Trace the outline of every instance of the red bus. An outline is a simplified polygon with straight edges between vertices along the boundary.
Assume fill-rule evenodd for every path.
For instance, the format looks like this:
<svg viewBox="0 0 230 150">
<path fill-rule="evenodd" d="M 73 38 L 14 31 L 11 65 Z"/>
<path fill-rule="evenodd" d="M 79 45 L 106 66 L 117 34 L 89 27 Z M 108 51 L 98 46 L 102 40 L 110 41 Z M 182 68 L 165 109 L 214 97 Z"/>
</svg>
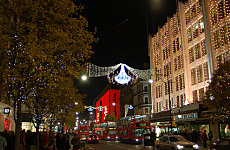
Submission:
<svg viewBox="0 0 230 150">
<path fill-rule="evenodd" d="M 87 125 L 82 125 L 78 126 L 78 134 L 81 140 L 86 140 L 86 139 L 90 133 L 89 130 L 89 126 Z"/>
<path fill-rule="evenodd" d="M 142 143 L 144 138 L 144 134 L 150 134 L 151 130 L 150 122 L 150 118 L 149 115 L 143 115 L 139 114 L 137 115 L 129 116 L 121 118 L 118 121 L 118 135 L 119 139 L 121 142 L 134 143 L 140 144 Z"/>
<path fill-rule="evenodd" d="M 117 132 L 117 123 L 115 122 L 108 122 L 106 123 L 98 123 L 94 125 L 94 132 L 100 139 L 111 140 L 116 140 L 118 139 Z"/>
</svg>

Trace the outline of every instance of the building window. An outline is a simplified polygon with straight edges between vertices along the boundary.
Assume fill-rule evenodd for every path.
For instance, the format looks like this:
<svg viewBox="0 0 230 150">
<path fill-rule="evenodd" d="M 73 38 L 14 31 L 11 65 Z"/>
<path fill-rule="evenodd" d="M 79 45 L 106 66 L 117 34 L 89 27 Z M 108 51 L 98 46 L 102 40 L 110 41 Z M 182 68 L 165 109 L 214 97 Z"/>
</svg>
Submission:
<svg viewBox="0 0 230 150">
<path fill-rule="evenodd" d="M 230 51 L 228 51 L 224 53 L 223 56 L 224 62 L 230 61 Z"/>
<path fill-rule="evenodd" d="M 222 46 L 228 43 L 228 41 L 227 28 L 225 24 L 224 26 L 220 28 L 221 39 L 223 39 L 221 41 L 223 42 L 221 42 Z"/>
<path fill-rule="evenodd" d="M 203 56 L 207 55 L 206 48 L 206 44 L 205 39 L 201 41 L 201 46 L 202 56 Z"/>
<path fill-rule="evenodd" d="M 165 95 L 169 94 L 168 93 L 168 85 L 165 81 Z"/>
<path fill-rule="evenodd" d="M 196 3 L 197 7 L 197 13 L 198 15 L 201 11 L 201 1 L 200 0 Z"/>
<path fill-rule="evenodd" d="M 145 97 L 145 104 L 146 104 L 150 103 L 148 101 L 148 97 Z"/>
<path fill-rule="evenodd" d="M 147 86 L 145 86 L 144 89 L 145 92 L 149 91 L 148 90 Z"/>
<path fill-rule="evenodd" d="M 194 62 L 195 58 L 194 55 L 194 51 L 193 46 L 190 50 L 189 48 L 189 53 L 190 63 Z"/>
<path fill-rule="evenodd" d="M 195 53 L 196 59 L 202 58 L 201 57 L 200 44 L 199 43 L 195 45 Z"/>
<path fill-rule="evenodd" d="M 187 33 L 188 39 L 188 43 L 192 41 L 192 31 L 191 26 L 189 29 L 188 27 Z"/>
<path fill-rule="evenodd" d="M 223 19 L 224 18 L 224 14 L 223 1 L 221 0 L 218 4 L 218 15 L 219 21 Z"/>
<path fill-rule="evenodd" d="M 184 72 L 182 75 L 183 88 L 184 90 L 185 86 L 185 82 L 184 77 Z"/>
<path fill-rule="evenodd" d="M 181 106 L 185 105 L 184 104 L 184 95 L 182 93 L 181 98 Z"/>
<path fill-rule="evenodd" d="M 207 62 L 203 64 L 204 76 L 204 81 L 209 80 L 208 66 L 208 63 Z"/>
<path fill-rule="evenodd" d="M 217 22 L 217 13 L 215 5 L 211 10 L 212 23 L 214 26 Z"/>
<path fill-rule="evenodd" d="M 215 49 L 218 49 L 219 48 L 221 44 L 219 43 L 221 43 L 219 37 L 219 30 L 218 30 L 214 32 L 214 43 Z"/>
<path fill-rule="evenodd" d="M 148 108 L 145 108 L 145 114 L 148 114 Z"/>
<path fill-rule="evenodd" d="M 202 34 L 204 31 L 204 24 L 203 19 L 202 17 L 199 21 L 200 34 Z"/>
<path fill-rule="evenodd" d="M 201 102 L 204 98 L 204 88 L 200 88 L 202 89 L 199 89 L 199 99 Z"/>
<path fill-rule="evenodd" d="M 193 96 L 193 103 L 197 102 L 198 101 L 197 90 L 195 90 L 192 92 Z"/>
<path fill-rule="evenodd" d="M 177 71 L 177 58 L 174 58 L 174 71 Z"/>
<path fill-rule="evenodd" d="M 176 91 L 180 90 L 179 89 L 178 78 L 178 76 L 175 77 L 176 87 Z"/>
<path fill-rule="evenodd" d="M 192 26 L 193 30 L 193 39 L 194 39 L 199 36 L 198 28 L 199 28 L 197 21 L 196 24 L 195 22 Z"/>
<path fill-rule="evenodd" d="M 178 59 L 178 69 L 179 69 L 183 68 L 181 66 L 181 56 L 179 54 Z"/>
<path fill-rule="evenodd" d="M 230 13 L 230 0 L 225 0 L 225 5 L 226 15 L 229 15 Z"/>
<path fill-rule="evenodd" d="M 166 111 L 169 107 L 168 98 L 167 100 L 166 98 Z"/>
<path fill-rule="evenodd" d="M 173 40 L 172 48 L 174 48 L 172 50 L 174 54 L 176 51 L 175 40 Z"/>
<path fill-rule="evenodd" d="M 185 15 L 186 15 L 185 19 L 186 17 L 186 24 L 188 24 L 191 20 L 190 10 L 188 10 Z"/>
<path fill-rule="evenodd" d="M 219 67 L 222 62 L 222 55 L 220 55 L 216 57 L 217 63 L 217 68 L 219 68 Z"/>
<path fill-rule="evenodd" d="M 202 65 L 199 65 L 197 68 L 197 73 L 198 83 L 203 82 L 203 72 Z"/>
<path fill-rule="evenodd" d="M 180 99 L 178 95 L 177 98 L 177 107 L 180 107 Z"/>
<path fill-rule="evenodd" d="M 165 49 L 163 49 L 163 60 L 165 60 L 165 55 L 166 57 L 165 50 Z"/>
<path fill-rule="evenodd" d="M 157 101 L 157 112 L 159 112 L 159 105 L 158 107 L 159 103 Z"/>
<path fill-rule="evenodd" d="M 196 83 L 196 71 L 194 67 L 192 70 L 191 68 L 191 79 L 192 85 L 195 85 Z"/>
<path fill-rule="evenodd" d="M 183 88 L 183 86 L 182 75 L 179 75 L 179 85 L 181 91 Z"/>
<path fill-rule="evenodd" d="M 176 50 L 178 51 L 180 48 L 179 38 L 177 36 L 176 41 Z"/>
<path fill-rule="evenodd" d="M 195 16 L 196 18 L 196 4 L 194 4 L 191 8 L 191 18 L 192 20 Z"/>
</svg>

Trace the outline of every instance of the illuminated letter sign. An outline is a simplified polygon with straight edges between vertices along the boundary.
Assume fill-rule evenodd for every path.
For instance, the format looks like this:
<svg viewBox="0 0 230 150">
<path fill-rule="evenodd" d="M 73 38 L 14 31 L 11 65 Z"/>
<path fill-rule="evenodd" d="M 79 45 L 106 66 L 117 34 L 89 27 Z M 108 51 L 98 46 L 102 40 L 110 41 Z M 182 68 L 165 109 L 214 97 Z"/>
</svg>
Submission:
<svg viewBox="0 0 230 150">
<path fill-rule="evenodd" d="M 131 76 L 127 75 L 125 71 L 125 65 L 123 64 L 121 64 L 121 69 L 118 75 L 115 76 L 115 81 L 120 84 L 126 84 L 131 80 Z"/>
</svg>

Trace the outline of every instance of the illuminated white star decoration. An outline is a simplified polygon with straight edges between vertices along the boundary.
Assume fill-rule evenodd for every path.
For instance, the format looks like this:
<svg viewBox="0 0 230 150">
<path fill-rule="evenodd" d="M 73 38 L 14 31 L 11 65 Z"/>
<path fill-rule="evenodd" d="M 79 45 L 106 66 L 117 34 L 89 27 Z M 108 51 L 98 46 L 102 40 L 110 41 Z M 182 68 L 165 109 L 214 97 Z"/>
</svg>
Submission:
<svg viewBox="0 0 230 150">
<path fill-rule="evenodd" d="M 97 66 L 93 64 L 89 63 L 88 69 L 89 77 L 98 77 L 107 75 L 109 82 L 115 84 L 115 83 L 123 85 L 130 83 L 135 83 L 139 77 L 140 78 L 147 80 L 150 79 L 151 74 L 150 69 L 146 70 L 141 70 L 132 68 L 125 64 L 122 64 L 122 63 L 109 67 L 105 67 Z"/>
</svg>

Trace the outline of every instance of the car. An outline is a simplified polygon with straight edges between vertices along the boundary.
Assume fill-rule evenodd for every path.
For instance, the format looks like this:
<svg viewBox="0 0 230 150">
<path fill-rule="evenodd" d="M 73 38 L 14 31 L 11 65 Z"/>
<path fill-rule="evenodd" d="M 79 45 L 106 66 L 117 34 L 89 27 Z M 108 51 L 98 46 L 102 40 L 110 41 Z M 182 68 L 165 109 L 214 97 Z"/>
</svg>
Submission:
<svg viewBox="0 0 230 150">
<path fill-rule="evenodd" d="M 220 139 L 216 141 L 212 144 L 211 143 L 210 150 L 230 150 L 230 138 L 222 138 L 224 139 Z"/>
<path fill-rule="evenodd" d="M 181 150 L 185 149 L 188 150 L 190 149 L 194 150 L 199 149 L 199 145 L 198 145 L 195 143 L 189 141 L 182 137 L 183 136 L 177 135 L 164 135 L 166 136 L 162 136 L 156 143 L 156 146 L 158 150 L 163 150 L 161 149 L 170 150 Z"/>
<path fill-rule="evenodd" d="M 93 134 L 95 135 L 89 135 L 86 140 L 87 143 L 99 143 L 99 137 L 96 136 L 98 135 Z"/>
</svg>

